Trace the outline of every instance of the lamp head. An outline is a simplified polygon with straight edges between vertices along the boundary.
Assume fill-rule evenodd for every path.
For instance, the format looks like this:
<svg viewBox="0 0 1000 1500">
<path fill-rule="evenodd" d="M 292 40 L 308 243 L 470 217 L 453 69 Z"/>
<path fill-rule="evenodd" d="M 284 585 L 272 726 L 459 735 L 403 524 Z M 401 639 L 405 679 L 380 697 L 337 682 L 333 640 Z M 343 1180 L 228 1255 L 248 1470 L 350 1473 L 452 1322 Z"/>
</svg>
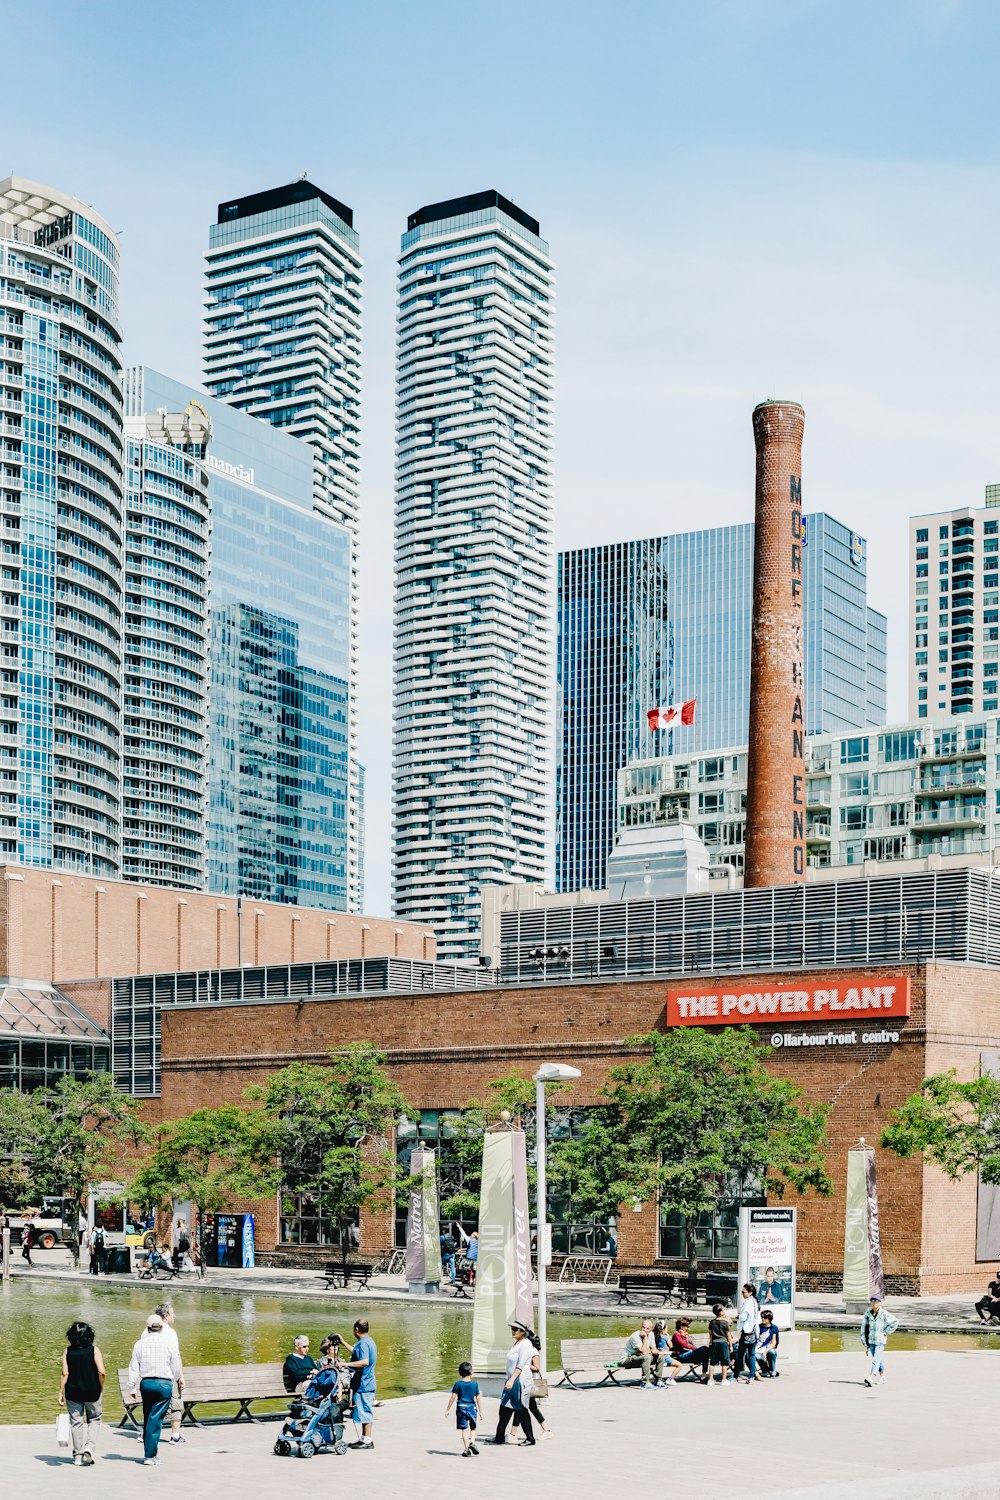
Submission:
<svg viewBox="0 0 1000 1500">
<path fill-rule="evenodd" d="M 572 1066 L 556 1063 L 544 1063 L 540 1067 L 532 1079 L 538 1083 L 568 1082 L 582 1077 L 580 1070 Z"/>
</svg>

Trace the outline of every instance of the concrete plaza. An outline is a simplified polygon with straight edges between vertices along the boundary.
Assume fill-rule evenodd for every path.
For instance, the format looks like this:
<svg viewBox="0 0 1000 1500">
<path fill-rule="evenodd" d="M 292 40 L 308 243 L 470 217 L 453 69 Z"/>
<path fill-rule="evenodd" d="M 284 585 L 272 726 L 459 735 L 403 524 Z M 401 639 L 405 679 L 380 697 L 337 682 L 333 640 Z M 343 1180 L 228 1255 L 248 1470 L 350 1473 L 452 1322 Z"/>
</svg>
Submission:
<svg viewBox="0 0 1000 1500">
<path fill-rule="evenodd" d="M 941 1496 L 994 1500 L 1000 1490 L 1000 1459 L 994 1456 L 995 1415 L 1000 1401 L 1000 1360 L 990 1352 L 890 1353 L 885 1387 L 865 1388 L 863 1353 L 820 1355 L 776 1381 L 708 1390 L 693 1385 L 643 1393 L 635 1385 L 577 1391 L 554 1388 L 545 1408 L 555 1436 L 534 1449 L 482 1447 L 480 1457 L 461 1460 L 454 1419 L 444 1420 L 444 1392 L 388 1402 L 376 1411 L 375 1451 L 301 1460 L 273 1456 L 276 1421 L 185 1430 L 185 1444 L 161 1450 L 161 1466 L 138 1473 L 141 1445 L 136 1433 L 105 1429 L 99 1459 L 92 1469 L 76 1470 L 54 1443 L 54 1424 L 0 1428 L 0 1451 L 5 1493 L 88 1494 L 104 1500 L 131 1500 L 136 1493 L 240 1494 L 242 1500 L 298 1494 L 308 1490 L 406 1495 L 407 1500 L 438 1500 L 442 1492 L 474 1493 L 478 1500 L 504 1500 L 530 1490 L 582 1500 L 628 1491 L 698 1496 L 698 1500 L 753 1500 L 777 1494 L 789 1500 L 926 1500 Z M 495 1420 L 496 1401 L 486 1401 L 486 1434 Z"/>
</svg>

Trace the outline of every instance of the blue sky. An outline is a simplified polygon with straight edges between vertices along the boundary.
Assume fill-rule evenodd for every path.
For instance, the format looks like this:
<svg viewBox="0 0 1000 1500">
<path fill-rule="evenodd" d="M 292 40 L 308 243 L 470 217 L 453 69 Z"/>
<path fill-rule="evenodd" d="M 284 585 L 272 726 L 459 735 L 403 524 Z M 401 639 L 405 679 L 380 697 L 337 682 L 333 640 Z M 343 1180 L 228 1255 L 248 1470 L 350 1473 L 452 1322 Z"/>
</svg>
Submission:
<svg viewBox="0 0 1000 1500">
<path fill-rule="evenodd" d="M 218 201 L 290 180 L 303 172 L 353 207 L 366 264 L 363 481 L 362 754 L 368 766 L 368 909 L 388 910 L 394 262 L 407 211 L 447 196 L 495 186 L 539 218 L 558 266 L 556 536 L 561 547 L 747 519 L 753 499 L 752 405 L 771 393 L 803 400 L 807 414 L 803 498 L 867 535 L 874 602 L 890 613 L 890 715 L 905 716 L 906 517 L 947 504 L 980 503 L 985 482 L 998 481 L 1000 168 L 995 80 L 1000 49 L 1000 8 L 983 0 L 718 0 L 594 3 L 298 3 L 50 4 L 29 10 L 23 2 L 4 13 L 6 69 L 0 168 L 77 193 L 123 231 L 126 356 L 198 381 L 201 258 Z"/>
</svg>

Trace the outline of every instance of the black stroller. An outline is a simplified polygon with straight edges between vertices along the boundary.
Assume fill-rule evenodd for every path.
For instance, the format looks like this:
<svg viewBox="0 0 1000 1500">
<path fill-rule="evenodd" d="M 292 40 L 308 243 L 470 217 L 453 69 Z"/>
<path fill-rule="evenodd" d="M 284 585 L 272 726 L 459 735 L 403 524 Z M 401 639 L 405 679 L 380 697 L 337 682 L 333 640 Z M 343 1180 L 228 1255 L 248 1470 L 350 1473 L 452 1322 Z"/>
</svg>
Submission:
<svg viewBox="0 0 1000 1500">
<path fill-rule="evenodd" d="M 341 1456 L 348 1450 L 343 1439 L 345 1414 L 349 1411 L 351 1402 L 346 1373 L 329 1364 L 315 1370 L 305 1391 L 294 1399 L 273 1450 L 276 1455 L 309 1458 L 320 1452 L 329 1451 Z"/>
</svg>

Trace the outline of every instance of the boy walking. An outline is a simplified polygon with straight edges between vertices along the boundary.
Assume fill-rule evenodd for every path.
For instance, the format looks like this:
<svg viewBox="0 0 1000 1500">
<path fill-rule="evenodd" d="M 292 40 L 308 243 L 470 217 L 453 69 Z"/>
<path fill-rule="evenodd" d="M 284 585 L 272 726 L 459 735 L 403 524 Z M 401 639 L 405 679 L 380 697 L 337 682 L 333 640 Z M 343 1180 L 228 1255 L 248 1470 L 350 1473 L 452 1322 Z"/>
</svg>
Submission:
<svg viewBox="0 0 1000 1500">
<path fill-rule="evenodd" d="M 451 1413 L 452 1405 L 456 1405 L 456 1420 L 463 1447 L 462 1457 L 478 1455 L 479 1451 L 475 1441 L 478 1426 L 482 1419 L 481 1397 L 478 1382 L 472 1379 L 472 1366 L 468 1361 L 459 1365 L 459 1379 L 454 1383 L 445 1412 L 446 1417 Z"/>
<path fill-rule="evenodd" d="M 881 1298 L 874 1294 L 870 1299 L 870 1307 L 863 1317 L 861 1328 L 861 1337 L 869 1357 L 869 1372 L 863 1383 L 869 1387 L 885 1384 L 884 1363 L 885 1344 L 888 1338 L 898 1328 L 898 1319 L 881 1305 Z"/>
</svg>

